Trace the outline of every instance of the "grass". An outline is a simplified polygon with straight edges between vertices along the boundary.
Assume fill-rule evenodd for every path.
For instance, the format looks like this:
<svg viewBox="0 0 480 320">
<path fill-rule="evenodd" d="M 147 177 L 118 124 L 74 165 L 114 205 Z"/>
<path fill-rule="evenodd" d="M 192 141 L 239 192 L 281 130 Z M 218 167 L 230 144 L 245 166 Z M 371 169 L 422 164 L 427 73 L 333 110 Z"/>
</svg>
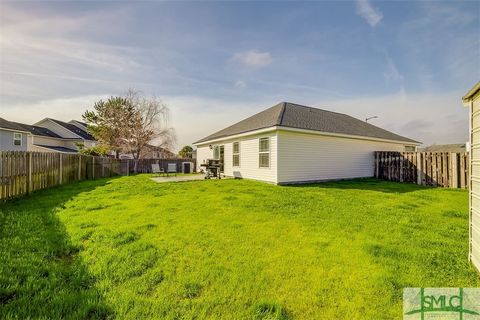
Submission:
<svg viewBox="0 0 480 320">
<path fill-rule="evenodd" d="M 142 318 L 181 319 L 390 319 L 402 318 L 402 287 L 479 287 L 480 279 L 468 262 L 468 194 L 461 190 L 434 189 L 370 179 L 311 185 L 282 187 L 246 180 L 219 180 L 156 184 L 146 174 L 107 180 L 88 181 L 42 191 L 0 206 L 0 318 L 138 319 Z"/>
</svg>

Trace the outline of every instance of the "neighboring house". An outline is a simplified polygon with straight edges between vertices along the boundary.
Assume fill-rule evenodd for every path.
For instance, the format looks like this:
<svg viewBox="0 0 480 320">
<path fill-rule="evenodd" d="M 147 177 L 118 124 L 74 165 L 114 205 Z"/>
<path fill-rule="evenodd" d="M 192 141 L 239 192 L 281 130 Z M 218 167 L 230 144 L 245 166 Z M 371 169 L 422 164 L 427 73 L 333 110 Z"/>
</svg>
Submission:
<svg viewBox="0 0 480 320">
<path fill-rule="evenodd" d="M 54 132 L 63 138 L 78 139 L 84 144 L 85 148 L 89 148 L 95 146 L 96 142 L 94 138 L 87 132 L 86 128 L 86 124 L 81 122 L 72 120 L 69 123 L 54 119 L 46 118 L 34 124 L 37 126 L 43 127 L 48 129 Z"/>
<path fill-rule="evenodd" d="M 290 103 L 283 102 L 193 143 L 197 148 L 197 160 L 199 165 L 205 163 L 207 159 L 216 158 L 222 160 L 223 164 L 221 169 L 226 176 L 249 178 L 280 184 L 296 183 L 364 177 L 372 177 L 374 173 L 374 151 L 402 151 L 415 149 L 420 143 L 372 125 L 347 115 Z"/>
<path fill-rule="evenodd" d="M 142 158 L 147 159 L 160 159 L 158 158 L 165 159 L 172 159 L 177 158 L 177 155 L 169 150 L 165 148 L 157 146 L 152 145 L 148 145 L 147 150 L 143 153 L 142 154 Z"/>
<path fill-rule="evenodd" d="M 462 99 L 465 106 L 469 107 L 469 122 L 470 131 L 469 135 L 470 147 L 470 166 L 469 170 L 470 174 L 469 191 L 469 201 L 470 205 L 469 220 L 469 233 L 470 237 L 469 258 L 479 271 L 480 269 L 480 82 L 478 82 Z"/>
<path fill-rule="evenodd" d="M 165 148 L 157 146 L 152 145 L 148 145 L 145 151 L 141 154 L 141 158 L 144 159 L 173 159 L 177 158 L 177 155 L 169 150 Z M 130 154 L 120 154 L 119 157 L 121 159 L 133 159 L 133 156 Z"/>
<path fill-rule="evenodd" d="M 27 137 L 29 133 L 28 131 L 14 123 L 8 121 L 0 117 L 0 151 L 27 151 Z"/>
<path fill-rule="evenodd" d="M 432 145 L 427 147 L 421 148 L 418 149 L 419 152 L 450 152 L 457 153 L 466 152 L 467 150 L 467 145 L 464 143 L 460 144 L 452 144 L 436 145 Z"/>
<path fill-rule="evenodd" d="M 78 152 L 77 144 L 83 144 L 90 147 L 96 143 L 86 130 L 86 125 L 82 127 L 83 123 L 75 121 L 67 123 L 57 120 L 49 119 L 45 119 L 39 122 L 35 125 L 24 124 L 10 121 L 0 118 L 0 151 L 27 151 L 50 152 L 73 153 Z"/>
</svg>

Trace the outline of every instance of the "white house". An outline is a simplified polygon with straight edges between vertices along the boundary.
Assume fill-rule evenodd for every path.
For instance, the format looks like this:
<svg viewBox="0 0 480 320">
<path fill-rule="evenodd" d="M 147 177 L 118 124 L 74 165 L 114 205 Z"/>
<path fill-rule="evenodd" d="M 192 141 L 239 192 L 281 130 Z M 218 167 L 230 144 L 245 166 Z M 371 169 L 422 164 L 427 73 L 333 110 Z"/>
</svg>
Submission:
<svg viewBox="0 0 480 320">
<path fill-rule="evenodd" d="M 470 237 L 469 256 L 470 261 L 480 270 L 480 82 L 478 82 L 462 99 L 465 106 L 469 107 L 469 121 L 470 132 L 469 136 L 470 144 L 470 166 L 469 170 L 470 174 L 469 191 L 469 201 L 470 205 L 469 220 L 469 233 Z"/>
<path fill-rule="evenodd" d="M 254 179 L 279 184 L 298 183 L 364 177 L 372 177 L 374 173 L 374 151 L 415 151 L 420 142 L 403 137 L 347 115 L 285 102 L 276 105 L 204 138 L 194 143 L 197 148 L 197 160 L 199 165 L 214 157 L 223 161 L 222 171 L 225 176 Z"/>
</svg>

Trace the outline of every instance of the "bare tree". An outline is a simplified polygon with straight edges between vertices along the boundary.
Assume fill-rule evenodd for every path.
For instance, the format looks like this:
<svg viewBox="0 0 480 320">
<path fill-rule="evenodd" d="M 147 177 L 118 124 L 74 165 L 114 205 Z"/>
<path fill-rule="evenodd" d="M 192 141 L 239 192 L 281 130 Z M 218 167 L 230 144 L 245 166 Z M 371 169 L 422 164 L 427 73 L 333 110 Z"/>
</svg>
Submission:
<svg viewBox="0 0 480 320">
<path fill-rule="evenodd" d="M 138 91 L 129 90 L 127 94 L 126 98 L 133 107 L 132 113 L 127 116 L 127 121 L 123 127 L 121 136 L 123 137 L 123 147 L 124 151 L 132 155 L 135 160 L 135 172 L 138 160 L 147 149 L 149 144 L 154 144 L 159 147 L 168 148 L 172 147 L 176 140 L 175 132 L 173 128 L 169 127 L 170 113 L 169 107 L 156 97 L 146 97 Z"/>
</svg>

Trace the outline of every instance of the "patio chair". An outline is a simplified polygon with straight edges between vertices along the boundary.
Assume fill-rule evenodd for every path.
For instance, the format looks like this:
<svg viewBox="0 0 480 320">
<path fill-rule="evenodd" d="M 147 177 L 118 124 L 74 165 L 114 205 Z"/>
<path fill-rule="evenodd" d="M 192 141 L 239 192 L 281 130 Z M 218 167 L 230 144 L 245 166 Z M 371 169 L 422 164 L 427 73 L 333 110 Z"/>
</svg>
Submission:
<svg viewBox="0 0 480 320">
<path fill-rule="evenodd" d="M 158 164 L 152 164 L 152 173 L 157 175 L 159 176 L 161 174 L 165 174 L 165 172 L 164 168 L 160 168 L 160 165 Z"/>
<path fill-rule="evenodd" d="M 167 168 L 167 177 L 169 173 L 174 173 L 175 177 L 177 173 L 177 164 L 175 163 L 168 163 Z"/>
</svg>

